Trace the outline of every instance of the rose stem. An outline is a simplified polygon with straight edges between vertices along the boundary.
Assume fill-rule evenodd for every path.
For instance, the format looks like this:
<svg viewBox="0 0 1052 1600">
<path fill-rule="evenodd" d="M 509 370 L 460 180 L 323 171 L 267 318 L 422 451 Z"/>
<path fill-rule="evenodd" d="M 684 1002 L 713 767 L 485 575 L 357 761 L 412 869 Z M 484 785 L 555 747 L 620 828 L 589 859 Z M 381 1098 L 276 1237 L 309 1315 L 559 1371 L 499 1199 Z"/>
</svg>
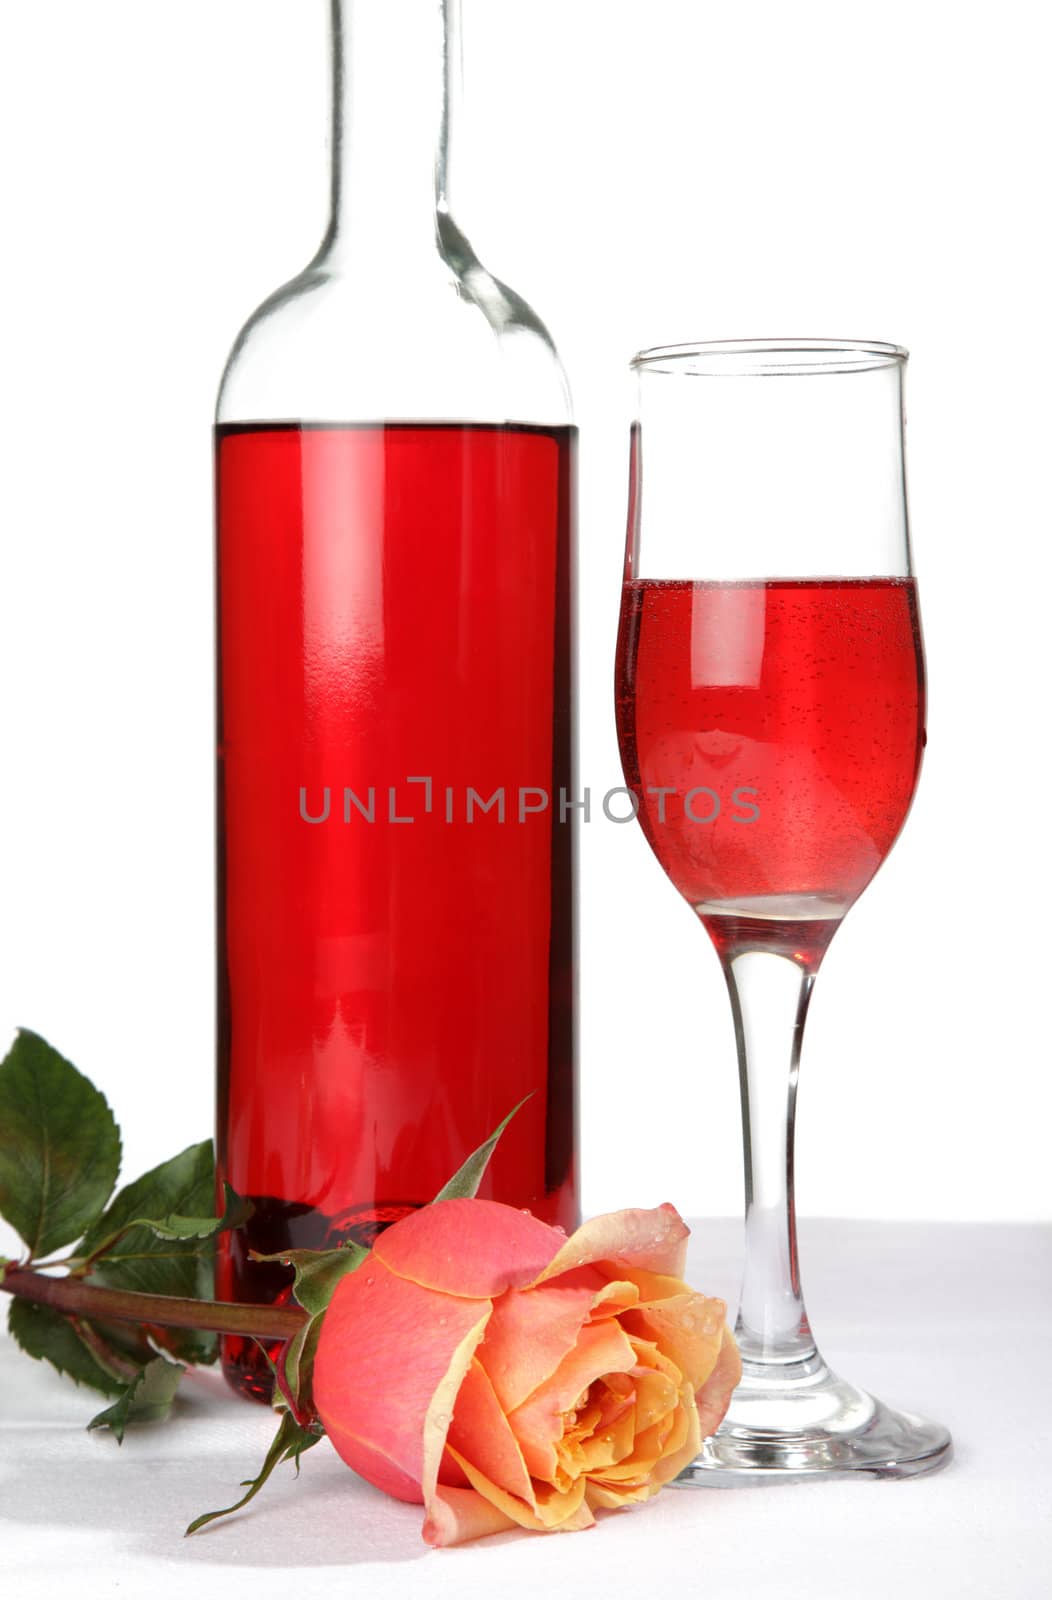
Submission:
<svg viewBox="0 0 1052 1600">
<path fill-rule="evenodd" d="M 299 1308 L 252 1304 L 235 1304 L 110 1289 L 67 1278 L 55 1278 L 10 1264 L 0 1277 L 0 1288 L 15 1296 L 50 1307 L 62 1313 L 107 1320 L 116 1320 L 286 1340 L 291 1339 L 303 1326 L 307 1314 Z"/>
</svg>

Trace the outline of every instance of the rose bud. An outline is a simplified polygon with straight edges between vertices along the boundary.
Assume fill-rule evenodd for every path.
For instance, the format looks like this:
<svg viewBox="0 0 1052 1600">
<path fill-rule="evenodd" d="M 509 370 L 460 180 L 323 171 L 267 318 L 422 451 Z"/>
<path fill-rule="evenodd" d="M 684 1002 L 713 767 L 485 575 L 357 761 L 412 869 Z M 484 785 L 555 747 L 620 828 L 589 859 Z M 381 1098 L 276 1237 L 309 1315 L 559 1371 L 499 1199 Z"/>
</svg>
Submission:
<svg viewBox="0 0 1052 1600">
<path fill-rule="evenodd" d="M 589 1221 L 570 1237 L 517 1209 L 484 1199 L 451 1199 L 426 1206 L 382 1232 L 365 1263 L 339 1283 L 323 1324 L 314 1370 L 314 1402 L 335 1449 L 356 1472 L 396 1497 L 425 1504 L 424 1539 L 445 1546 L 515 1526 L 536 1531 L 576 1530 L 594 1523 L 593 1511 L 647 1500 L 686 1466 L 723 1416 L 742 1369 L 721 1301 L 696 1293 L 682 1281 L 688 1228 L 673 1206 L 615 1212 Z"/>
</svg>

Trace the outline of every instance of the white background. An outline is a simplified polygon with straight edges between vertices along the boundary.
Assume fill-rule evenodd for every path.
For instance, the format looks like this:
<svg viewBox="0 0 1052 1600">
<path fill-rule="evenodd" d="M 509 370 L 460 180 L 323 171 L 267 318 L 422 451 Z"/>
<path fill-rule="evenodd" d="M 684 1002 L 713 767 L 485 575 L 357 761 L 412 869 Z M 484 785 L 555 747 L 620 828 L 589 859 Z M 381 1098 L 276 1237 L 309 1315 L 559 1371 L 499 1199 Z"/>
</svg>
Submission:
<svg viewBox="0 0 1052 1600">
<path fill-rule="evenodd" d="M 1042 7 L 1023 3 L 653 0 L 464 0 L 469 113 L 457 183 L 459 214 L 484 260 L 525 294 L 549 323 L 569 369 L 581 431 L 581 778 L 599 793 L 620 782 L 610 689 L 624 523 L 628 357 L 642 345 L 693 338 L 817 333 L 907 343 L 912 510 L 931 678 L 928 761 L 904 839 L 831 948 L 812 1008 L 799 1111 L 799 1207 L 809 1213 L 942 1218 L 1048 1218 L 1047 837 L 1047 570 L 1050 438 L 1047 58 Z M 125 1130 L 128 1176 L 211 1130 L 212 1107 L 211 412 L 229 342 L 253 305 L 312 255 L 324 221 L 326 105 L 322 0 L 51 0 L 47 6 L 0 0 L 0 288 L 0 529 L 2 533 L 0 1033 L 24 1024 L 46 1034 L 106 1090 Z M 586 1210 L 672 1199 L 686 1214 L 733 1214 L 741 1197 L 736 1075 L 728 1004 L 713 950 L 633 829 L 598 822 L 583 830 L 583 1167 Z"/>
</svg>

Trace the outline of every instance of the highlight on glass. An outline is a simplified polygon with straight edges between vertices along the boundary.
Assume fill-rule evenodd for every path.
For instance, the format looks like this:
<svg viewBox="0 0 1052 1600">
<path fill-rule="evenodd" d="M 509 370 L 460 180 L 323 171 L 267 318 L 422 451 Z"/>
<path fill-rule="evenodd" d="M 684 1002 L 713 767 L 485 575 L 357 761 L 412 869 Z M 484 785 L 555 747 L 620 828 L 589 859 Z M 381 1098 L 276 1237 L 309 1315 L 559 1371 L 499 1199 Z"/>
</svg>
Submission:
<svg viewBox="0 0 1052 1600">
<path fill-rule="evenodd" d="M 797 1479 L 827 1472 L 903 1477 L 932 1470 L 949 1460 L 952 1440 L 943 1426 L 893 1409 L 832 1373 L 817 1350 L 801 1292 L 794 1209 L 794 1108 L 803 1029 L 816 972 L 842 920 L 878 870 L 905 823 L 917 782 L 925 738 L 924 657 L 910 545 L 903 444 L 903 379 L 908 353 L 896 345 L 814 339 L 672 345 L 637 356 L 638 407 L 632 430 L 629 517 L 616 671 L 616 706 L 622 765 L 648 843 L 673 884 L 693 907 L 715 946 L 728 986 L 737 1039 L 745 1159 L 746 1259 L 736 1331 L 745 1372 L 725 1420 L 678 1482 Z"/>
</svg>

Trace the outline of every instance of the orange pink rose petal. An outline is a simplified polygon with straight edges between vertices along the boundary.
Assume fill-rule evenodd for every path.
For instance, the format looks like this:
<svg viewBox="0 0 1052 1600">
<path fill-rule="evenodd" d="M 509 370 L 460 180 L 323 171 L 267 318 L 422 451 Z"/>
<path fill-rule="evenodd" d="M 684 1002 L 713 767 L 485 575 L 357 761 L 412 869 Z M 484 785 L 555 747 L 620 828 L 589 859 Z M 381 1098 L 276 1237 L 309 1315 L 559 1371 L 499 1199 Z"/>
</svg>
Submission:
<svg viewBox="0 0 1052 1600">
<path fill-rule="evenodd" d="M 453 1545 L 515 1528 L 518 1524 L 473 1488 L 439 1486 L 429 1503 L 422 1531 L 423 1539 L 433 1546 L 440 1547 Z"/>
<path fill-rule="evenodd" d="M 507 1492 L 530 1502 L 532 1498 L 532 1484 L 518 1442 L 497 1396 L 476 1352 L 456 1396 L 455 1407 L 445 1443 L 461 1456 L 469 1458 L 478 1469 Z"/>
<path fill-rule="evenodd" d="M 483 1333 L 491 1309 L 489 1302 L 482 1302 L 486 1308 L 483 1317 L 468 1330 L 451 1355 L 448 1366 L 432 1396 L 423 1420 L 423 1452 L 420 1489 L 425 1506 L 429 1504 L 436 1487 L 441 1463 L 447 1452 L 447 1438 L 452 1419 L 452 1409 L 470 1369 L 475 1351 Z"/>
<path fill-rule="evenodd" d="M 552 1531 L 561 1527 L 567 1531 L 591 1524 L 593 1520 L 584 1500 L 585 1478 L 580 1478 L 565 1491 L 558 1490 L 553 1486 L 538 1486 L 532 1506 L 509 1494 L 491 1481 L 470 1462 L 451 1451 L 473 1486 L 521 1527 L 534 1531 Z"/>
<path fill-rule="evenodd" d="M 651 1340 L 662 1353 L 675 1364 L 696 1390 L 704 1383 L 715 1368 L 721 1348 L 725 1327 L 725 1302 L 688 1291 L 660 1300 L 646 1302 L 624 1313 L 620 1321 L 627 1332 Z"/>
<path fill-rule="evenodd" d="M 565 1241 L 562 1233 L 526 1213 L 493 1201 L 474 1199 L 450 1199 L 422 1207 L 379 1235 L 372 1249 L 373 1256 L 399 1275 L 436 1290 L 459 1296 L 490 1298 L 534 1280 Z"/>
<path fill-rule="evenodd" d="M 570 1268 L 597 1262 L 636 1265 L 651 1271 L 681 1277 L 685 1264 L 689 1229 L 675 1208 L 666 1203 L 655 1209 L 629 1209 L 591 1219 L 574 1232 L 539 1274 L 535 1282 L 547 1281 Z"/>
<path fill-rule="evenodd" d="M 592 1382 L 608 1373 L 630 1371 L 637 1362 L 631 1344 L 616 1323 L 605 1322 L 582 1326 L 578 1343 L 551 1377 L 520 1406 L 510 1413 L 508 1419 L 532 1476 L 551 1482 L 556 1478 L 559 1465 L 556 1446 L 562 1436 L 564 1415 L 574 1409 L 577 1397 L 587 1391 Z"/>
<path fill-rule="evenodd" d="M 583 1323 L 587 1318 L 597 1291 L 590 1286 L 575 1286 L 560 1280 L 534 1289 L 511 1290 L 498 1298 L 478 1354 L 503 1408 L 510 1411 L 523 1402 L 552 1373 L 575 1346 Z"/>
<path fill-rule="evenodd" d="M 725 1327 L 717 1361 L 711 1373 L 696 1394 L 696 1409 L 698 1414 L 701 1437 L 706 1438 L 713 1434 L 726 1413 L 731 1396 L 741 1379 L 742 1371 L 740 1355 L 735 1341 L 729 1329 Z"/>
<path fill-rule="evenodd" d="M 340 1282 L 328 1309 L 314 1367 L 313 1384 L 315 1402 L 338 1454 L 355 1470 L 397 1498 L 420 1501 L 424 1467 L 425 1423 L 431 1402 L 459 1346 L 476 1331 L 480 1338 L 491 1310 L 489 1301 L 441 1294 L 389 1272 L 381 1262 L 371 1259 Z"/>
</svg>

